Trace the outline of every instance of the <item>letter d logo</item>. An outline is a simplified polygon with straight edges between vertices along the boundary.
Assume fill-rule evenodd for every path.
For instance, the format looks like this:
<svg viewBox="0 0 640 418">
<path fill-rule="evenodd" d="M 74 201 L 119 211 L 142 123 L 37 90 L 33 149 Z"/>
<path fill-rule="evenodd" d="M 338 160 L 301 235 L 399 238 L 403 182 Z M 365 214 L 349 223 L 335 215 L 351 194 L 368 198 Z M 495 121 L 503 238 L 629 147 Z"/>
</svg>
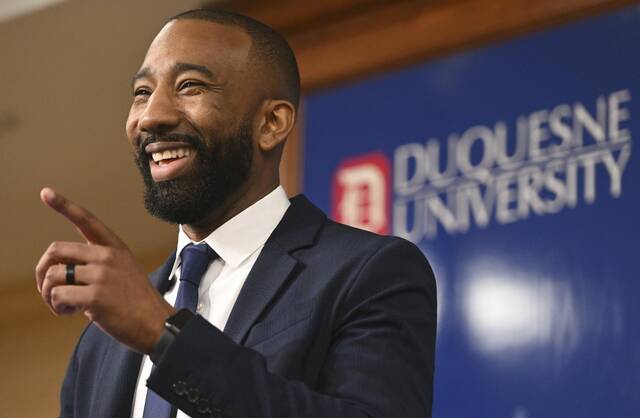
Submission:
<svg viewBox="0 0 640 418">
<path fill-rule="evenodd" d="M 333 178 L 332 211 L 332 217 L 339 222 L 380 234 L 389 234 L 390 206 L 391 201 L 390 192 L 390 163 L 384 154 L 377 152 L 364 155 L 344 161 L 338 168 Z"/>
</svg>

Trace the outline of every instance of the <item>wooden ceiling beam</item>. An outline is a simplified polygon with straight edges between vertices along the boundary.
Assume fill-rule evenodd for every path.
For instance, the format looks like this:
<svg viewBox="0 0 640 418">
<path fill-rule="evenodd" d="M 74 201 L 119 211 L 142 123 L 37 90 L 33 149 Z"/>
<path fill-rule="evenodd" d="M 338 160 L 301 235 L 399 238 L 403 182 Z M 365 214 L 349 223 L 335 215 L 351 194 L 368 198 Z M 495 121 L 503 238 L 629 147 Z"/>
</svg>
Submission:
<svg viewBox="0 0 640 418">
<path fill-rule="evenodd" d="M 221 2 L 206 2 L 203 7 L 221 8 L 225 10 L 235 11 L 258 19 L 268 24 L 286 36 L 315 27 L 324 23 L 352 15 L 365 13 L 372 8 L 380 7 L 394 1 L 392 0 L 332 0 L 310 1 L 275 0 L 229 0 Z"/>
<path fill-rule="evenodd" d="M 330 0 L 316 1 L 279 0 L 265 1 L 243 0 L 216 4 L 249 15 L 272 25 L 287 37 L 296 53 L 301 70 L 303 89 L 307 92 L 466 49 L 483 45 L 490 41 L 501 40 L 634 3 L 638 0 L 420 0 L 377 1 L 371 0 Z"/>
</svg>

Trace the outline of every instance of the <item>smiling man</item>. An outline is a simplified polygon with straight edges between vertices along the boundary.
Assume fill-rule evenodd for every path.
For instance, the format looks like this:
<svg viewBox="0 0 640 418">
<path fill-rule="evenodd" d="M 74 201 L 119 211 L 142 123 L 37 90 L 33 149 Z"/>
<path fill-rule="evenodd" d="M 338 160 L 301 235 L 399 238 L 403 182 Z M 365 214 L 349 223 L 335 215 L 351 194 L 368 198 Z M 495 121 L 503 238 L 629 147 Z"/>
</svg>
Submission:
<svg viewBox="0 0 640 418">
<path fill-rule="evenodd" d="M 282 37 L 266 26 L 249 18 L 225 12 L 194 10 L 172 17 L 152 42 L 140 70 L 133 76 L 133 100 L 126 128 L 145 186 L 145 205 L 152 215 L 179 226 L 176 252 L 148 279 L 125 244 L 93 215 L 50 188 L 42 189 L 43 202 L 69 219 L 85 237 L 85 243 L 55 242 L 46 250 L 36 268 L 37 286 L 44 300 L 56 315 L 81 311 L 92 321 L 81 337 L 73 355 L 61 391 L 61 417 L 280 417 L 429 417 L 431 412 L 436 316 L 435 280 L 426 259 L 414 245 L 398 238 L 384 237 L 336 224 L 301 195 L 289 201 L 279 183 L 278 169 L 284 143 L 295 122 L 299 91 L 298 69 L 292 52 Z"/>
</svg>

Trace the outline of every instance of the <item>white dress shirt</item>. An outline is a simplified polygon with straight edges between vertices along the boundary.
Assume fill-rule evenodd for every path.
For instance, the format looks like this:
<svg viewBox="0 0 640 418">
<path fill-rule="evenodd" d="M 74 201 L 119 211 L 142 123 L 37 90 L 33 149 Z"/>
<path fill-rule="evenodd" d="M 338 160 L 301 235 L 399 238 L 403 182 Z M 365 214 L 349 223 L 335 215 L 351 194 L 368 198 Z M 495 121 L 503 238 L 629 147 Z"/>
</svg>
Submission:
<svg viewBox="0 0 640 418">
<path fill-rule="evenodd" d="M 279 186 L 270 193 L 219 227 L 203 240 L 220 256 L 210 264 L 203 277 L 199 289 L 197 312 L 220 330 L 223 330 L 242 287 L 250 271 L 269 237 L 282 218 L 290 203 L 283 188 Z M 142 418 L 147 390 L 146 383 L 152 368 L 152 361 L 145 355 L 143 359 L 134 396 L 132 418 Z M 180 254 L 183 248 L 192 242 L 180 226 L 179 231 L 176 258 L 170 277 L 175 277 L 177 283 L 180 276 Z M 177 296 L 179 286 L 174 285 L 164 296 L 165 300 L 173 305 Z M 178 411 L 177 418 L 189 418 L 182 411 Z"/>
</svg>

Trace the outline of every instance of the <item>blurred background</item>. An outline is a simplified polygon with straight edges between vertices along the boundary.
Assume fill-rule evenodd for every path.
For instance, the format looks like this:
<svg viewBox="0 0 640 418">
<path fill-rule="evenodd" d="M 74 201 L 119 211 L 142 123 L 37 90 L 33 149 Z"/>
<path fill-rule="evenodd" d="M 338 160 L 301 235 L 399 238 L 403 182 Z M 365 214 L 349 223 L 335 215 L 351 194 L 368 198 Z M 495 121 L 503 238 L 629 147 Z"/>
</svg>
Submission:
<svg viewBox="0 0 640 418">
<path fill-rule="evenodd" d="M 131 98 L 129 83 L 150 42 L 169 16 L 194 7 L 217 7 L 240 12 L 268 23 L 288 38 L 299 60 L 304 94 L 301 119 L 287 145 L 281 179 L 290 196 L 303 192 L 335 219 L 366 229 L 402 236 L 415 242 L 432 261 L 439 285 L 439 318 L 434 417 L 640 417 L 640 343 L 638 295 L 640 290 L 635 264 L 640 246 L 640 171 L 632 140 L 639 129 L 635 101 L 640 88 L 640 8 L 634 0 L 376 0 L 150 1 L 0 0 L 0 182 L 2 242 L 0 276 L 0 396 L 4 401 L 2 417 L 57 417 L 59 388 L 72 348 L 86 322 L 81 316 L 55 318 L 42 303 L 34 286 L 34 265 L 52 240 L 79 240 L 74 228 L 42 206 L 37 196 L 44 185 L 51 186 L 90 209 L 125 240 L 150 272 L 161 263 L 176 243 L 176 228 L 156 221 L 144 212 L 141 185 L 123 129 Z"/>
</svg>

